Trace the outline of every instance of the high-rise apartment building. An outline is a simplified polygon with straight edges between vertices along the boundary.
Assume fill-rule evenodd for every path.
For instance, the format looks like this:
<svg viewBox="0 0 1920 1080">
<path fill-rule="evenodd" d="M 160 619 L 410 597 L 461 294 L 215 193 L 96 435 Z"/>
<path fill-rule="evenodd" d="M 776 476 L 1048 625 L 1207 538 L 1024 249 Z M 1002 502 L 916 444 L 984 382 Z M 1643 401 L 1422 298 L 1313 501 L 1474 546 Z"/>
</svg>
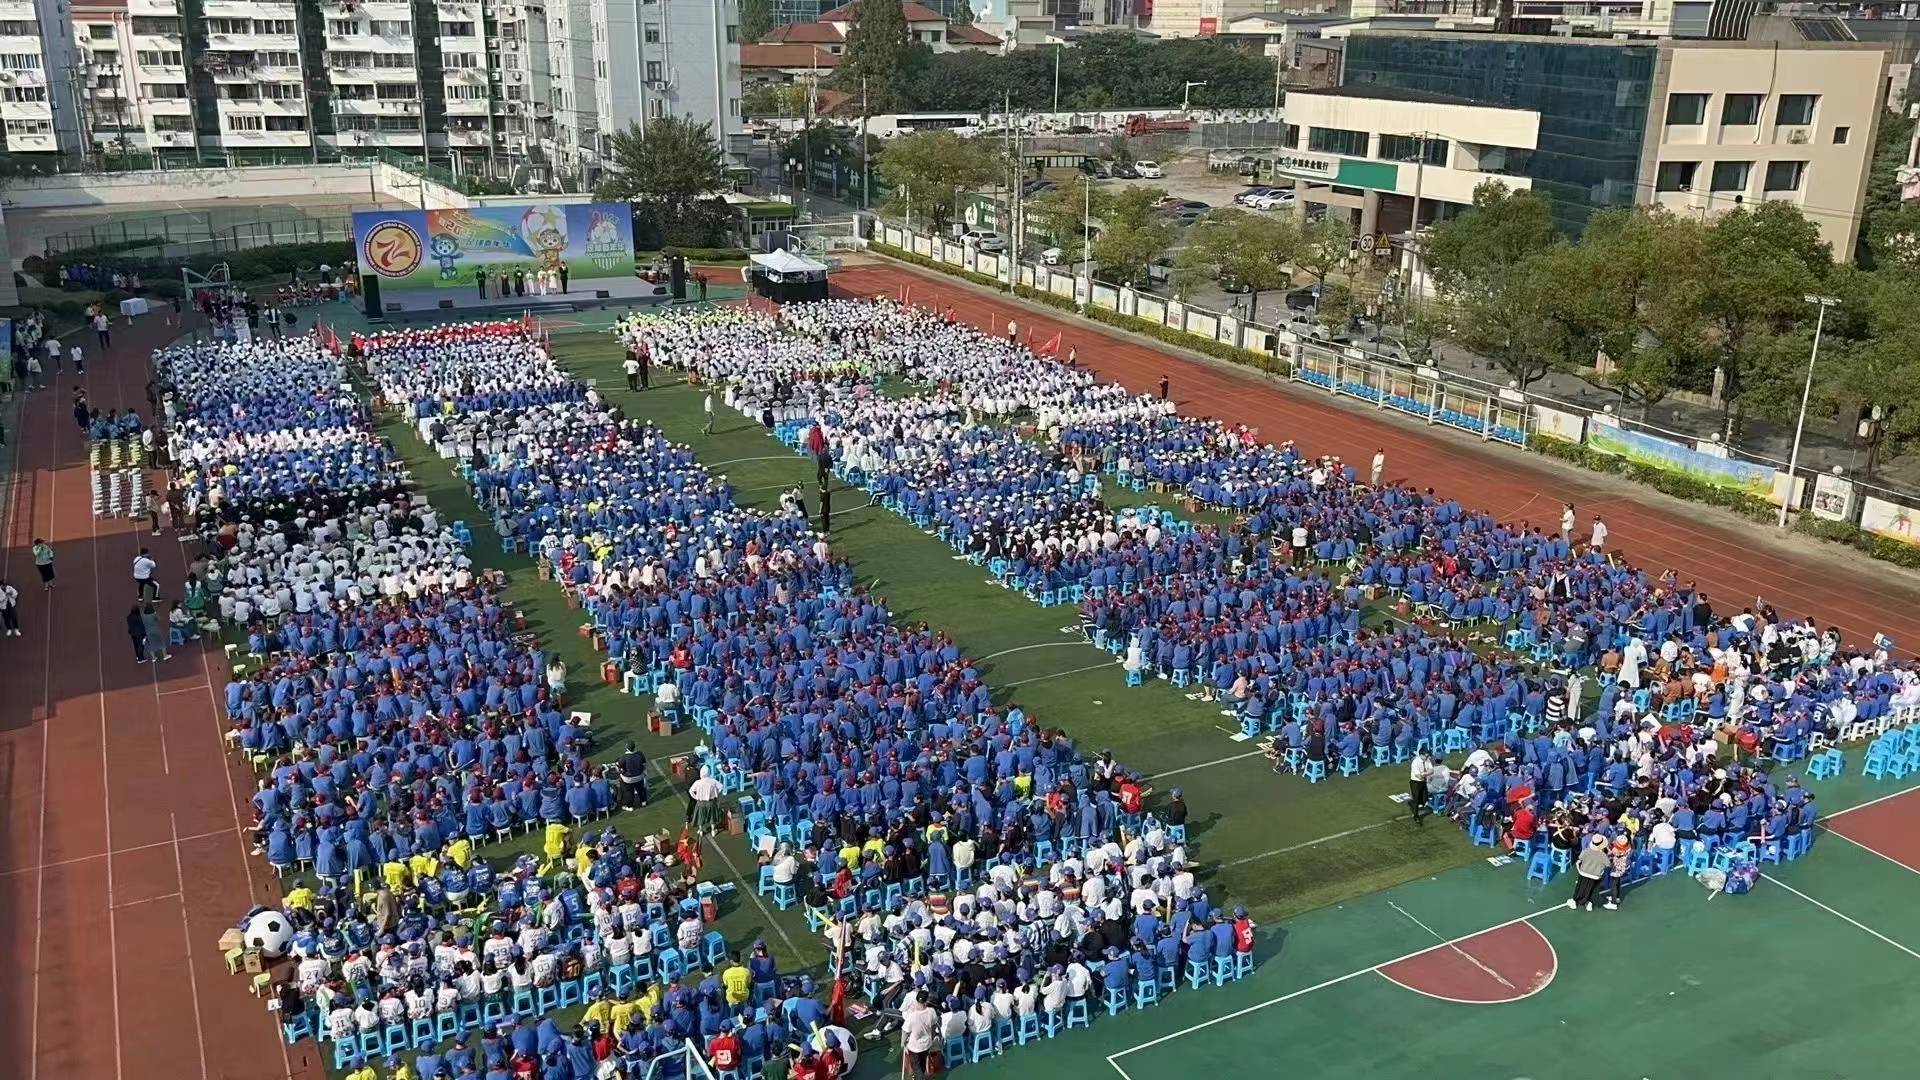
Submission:
<svg viewBox="0 0 1920 1080">
<path fill-rule="evenodd" d="M 729 151 L 740 152 L 738 0 L 68 0 L 0 0 L 0 144 L 9 154 L 167 163 L 332 160 L 394 152 L 473 174 L 552 180 L 570 186 L 597 176 L 615 130 L 663 116 L 688 116 L 710 124 Z"/>
</svg>

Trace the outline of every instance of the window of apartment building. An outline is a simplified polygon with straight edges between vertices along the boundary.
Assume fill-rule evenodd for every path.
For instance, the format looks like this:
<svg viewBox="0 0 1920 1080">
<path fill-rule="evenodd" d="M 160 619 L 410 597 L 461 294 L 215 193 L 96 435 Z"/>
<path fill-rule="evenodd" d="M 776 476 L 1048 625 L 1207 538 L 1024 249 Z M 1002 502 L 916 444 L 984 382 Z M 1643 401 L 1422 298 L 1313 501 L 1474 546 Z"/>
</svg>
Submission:
<svg viewBox="0 0 1920 1080">
<path fill-rule="evenodd" d="M 1807 162 L 1802 161 L 1774 161 L 1767 164 L 1764 179 L 1764 191 L 1769 192 L 1795 192 L 1801 190 Z"/>
<path fill-rule="evenodd" d="M 1711 174 L 1711 192 L 1745 192 L 1748 186 L 1752 163 L 1737 161 L 1723 161 L 1714 163 Z"/>
<path fill-rule="evenodd" d="M 729 24 L 726 28 L 726 40 L 729 44 L 738 42 L 738 25 Z"/>
<path fill-rule="evenodd" d="M 183 65 L 183 52 L 171 50 L 141 50 L 136 55 L 137 63 L 144 66 L 163 66 L 178 67 Z"/>
<path fill-rule="evenodd" d="M 418 132 L 420 128 L 419 121 L 413 118 L 404 116 L 381 116 L 375 118 L 375 130 L 386 132 Z"/>
<path fill-rule="evenodd" d="M 43 86 L 9 86 L 0 88 L 0 102 L 17 103 L 46 102 L 48 98 L 47 88 Z"/>
<path fill-rule="evenodd" d="M 134 16 L 131 21 L 132 32 L 136 34 L 179 36 L 181 25 L 179 17 L 160 16 Z"/>
<path fill-rule="evenodd" d="M 337 129 L 343 131 L 369 131 L 374 129 L 373 117 L 348 114 L 335 116 L 334 122 Z"/>
<path fill-rule="evenodd" d="M 27 53 L 25 54 L 0 54 L 0 69 L 18 71 L 26 70 L 35 71 L 42 69 L 42 57 L 37 53 Z"/>
<path fill-rule="evenodd" d="M 264 83 L 260 85 L 261 96 L 266 99 L 280 101 L 296 101 L 302 98 L 302 89 L 299 83 Z"/>
<path fill-rule="evenodd" d="M 235 18 L 206 18 L 207 30 L 210 34 L 222 34 L 226 35 L 247 34 L 252 32 L 253 21 L 249 19 Z"/>
<path fill-rule="evenodd" d="M 225 118 L 226 129 L 232 131 L 264 131 L 264 116 L 257 114 L 228 113 Z"/>
<path fill-rule="evenodd" d="M 368 22 L 368 32 L 375 35 L 397 37 L 407 37 L 411 35 L 411 22 L 406 20 L 383 20 L 373 19 Z"/>
<path fill-rule="evenodd" d="M 187 87 L 182 83 L 150 83 L 141 85 L 141 93 L 144 98 L 155 100 L 179 100 L 187 98 Z"/>
<path fill-rule="evenodd" d="M 1695 93 L 1674 93 L 1669 95 L 1665 122 L 1669 125 L 1697 125 L 1705 122 L 1706 108 L 1708 95 Z"/>
<path fill-rule="evenodd" d="M 1367 153 L 1369 138 L 1367 132 L 1358 130 L 1315 127 L 1311 131 L 1309 137 L 1309 149 L 1316 152 L 1353 156 L 1363 156 Z"/>
<path fill-rule="evenodd" d="M 1850 132 L 1850 127 L 1846 126 L 1836 126 L 1834 130 L 1833 140 L 1833 144 L 1838 145 L 1846 144 L 1849 140 Z"/>
<path fill-rule="evenodd" d="M 729 98 L 729 115 L 737 118 L 740 114 L 740 98 Z"/>
<path fill-rule="evenodd" d="M 188 132 L 193 130 L 194 119 L 189 116 L 167 115 L 158 115 L 150 118 L 150 123 L 155 132 Z"/>
<path fill-rule="evenodd" d="M 465 70 L 476 69 L 481 66 L 481 58 L 479 54 L 469 53 L 442 53 L 442 63 L 444 68 L 450 70 Z"/>
<path fill-rule="evenodd" d="M 645 67 L 646 72 L 645 77 L 648 82 L 656 82 L 660 80 L 662 76 L 662 64 L 658 61 L 647 61 Z"/>
<path fill-rule="evenodd" d="M 302 116 L 290 116 L 274 115 L 265 117 L 265 127 L 266 131 L 283 132 L 302 132 L 306 130 L 306 118 Z"/>
<path fill-rule="evenodd" d="M 1663 192 L 1683 192 L 1692 190 L 1699 163 L 1691 161 L 1666 161 L 1659 163 L 1656 178 L 1656 190 Z"/>
<path fill-rule="evenodd" d="M 255 19 L 253 23 L 253 33 L 263 35 L 276 35 L 291 36 L 296 32 L 294 19 Z"/>
<path fill-rule="evenodd" d="M 649 24 L 644 27 L 643 33 L 644 41 L 650 44 L 656 44 L 660 42 L 660 29 L 658 25 L 653 24 Z"/>
<path fill-rule="evenodd" d="M 0 20 L 0 36 L 39 37 L 39 31 L 37 22 L 29 20 Z"/>
<path fill-rule="evenodd" d="M 372 53 L 371 67 L 382 69 L 409 69 L 415 67 L 415 59 L 411 53 Z"/>
<path fill-rule="evenodd" d="M 290 51 L 277 50 L 258 53 L 260 63 L 264 66 L 273 67 L 299 67 L 301 62 L 298 53 Z"/>
<path fill-rule="evenodd" d="M 114 36 L 114 26 L 110 23 L 96 23 L 87 25 L 89 39 L 94 41 L 111 40 Z"/>
<path fill-rule="evenodd" d="M 1785 94 L 1780 97 L 1776 112 L 1776 124 L 1783 126 L 1807 126 L 1812 124 L 1818 95 L 1810 94 Z"/>
<path fill-rule="evenodd" d="M 47 120 L 27 119 L 25 120 L 6 120 L 5 125 L 5 133 L 10 136 L 23 136 L 46 135 L 51 134 L 52 130 L 51 122 Z"/>
<path fill-rule="evenodd" d="M 1723 126 L 1750 126 L 1759 123 L 1763 94 L 1727 94 L 1723 101 L 1721 121 Z"/>
<path fill-rule="evenodd" d="M 1285 124 L 1283 128 L 1282 145 L 1289 149 L 1297 149 L 1299 145 L 1300 127 L 1294 124 Z"/>
<path fill-rule="evenodd" d="M 649 116 L 653 118 L 661 118 L 664 114 L 664 102 L 658 97 L 654 97 L 649 100 Z"/>
<path fill-rule="evenodd" d="M 445 95 L 448 100 L 481 100 L 487 97 L 487 88 L 480 84 L 453 84 L 445 87 Z"/>
<path fill-rule="evenodd" d="M 219 96 L 225 100 L 242 101 L 248 101 L 257 100 L 260 96 L 257 87 L 252 84 L 224 84 L 219 87 Z"/>
<path fill-rule="evenodd" d="M 418 97 L 417 84 L 413 83 L 378 83 L 376 87 L 376 96 L 379 100 L 390 101 L 409 101 L 414 100 Z"/>
<path fill-rule="evenodd" d="M 328 19 L 327 24 L 327 34 L 334 36 L 353 36 L 360 33 L 358 20 L 348 19 Z"/>
<path fill-rule="evenodd" d="M 1381 135 L 1380 157 L 1387 160 L 1409 162 L 1422 161 L 1428 165 L 1443 167 L 1447 164 L 1449 140 L 1397 135 Z"/>
<path fill-rule="evenodd" d="M 370 54 L 362 52 L 328 52 L 325 59 L 326 67 L 342 69 L 366 69 L 371 67 L 372 62 Z"/>
<path fill-rule="evenodd" d="M 476 24 L 471 21 L 456 21 L 452 22 L 442 21 L 440 25 L 442 35 L 453 37 L 471 37 L 476 36 Z"/>
</svg>

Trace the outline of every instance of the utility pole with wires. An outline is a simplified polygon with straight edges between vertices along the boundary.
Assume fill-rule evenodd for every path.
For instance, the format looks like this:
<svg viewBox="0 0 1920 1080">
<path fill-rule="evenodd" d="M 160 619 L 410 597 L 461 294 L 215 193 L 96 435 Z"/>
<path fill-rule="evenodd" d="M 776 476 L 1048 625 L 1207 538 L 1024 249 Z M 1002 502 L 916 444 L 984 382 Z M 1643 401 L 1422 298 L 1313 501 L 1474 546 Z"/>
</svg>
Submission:
<svg viewBox="0 0 1920 1080">
<path fill-rule="evenodd" d="M 1411 135 L 1415 142 L 1416 183 L 1413 195 L 1412 210 L 1408 233 L 1409 264 L 1405 280 L 1402 284 L 1401 319 L 1401 338 L 1403 350 L 1406 346 L 1411 309 L 1415 302 L 1414 280 L 1423 255 L 1420 237 L 1420 216 L 1422 200 L 1426 146 L 1433 133 L 1422 131 Z"/>
<path fill-rule="evenodd" d="M 870 192 L 871 174 L 868 129 L 869 112 L 867 86 L 867 78 L 864 74 L 861 79 L 861 126 L 860 130 L 862 173 L 861 185 L 863 210 L 870 210 Z"/>
</svg>

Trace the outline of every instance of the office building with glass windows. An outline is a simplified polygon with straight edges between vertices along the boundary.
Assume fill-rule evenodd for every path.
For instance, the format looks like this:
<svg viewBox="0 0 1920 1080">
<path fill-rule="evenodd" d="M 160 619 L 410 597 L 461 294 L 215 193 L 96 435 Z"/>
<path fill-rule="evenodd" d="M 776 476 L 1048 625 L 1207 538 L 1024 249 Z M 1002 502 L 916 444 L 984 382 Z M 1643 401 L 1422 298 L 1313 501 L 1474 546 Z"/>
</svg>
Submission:
<svg viewBox="0 0 1920 1080">
<path fill-rule="evenodd" d="M 1792 201 L 1817 224 L 1840 260 L 1852 258 L 1875 135 L 1884 107 L 1888 53 L 1882 45 L 1845 41 L 1811 41 L 1786 34 L 1763 40 L 1569 38 L 1487 33 L 1417 33 L 1369 30 L 1352 33 L 1345 47 L 1343 88 L 1354 95 L 1412 92 L 1440 101 L 1527 112 L 1538 116 L 1535 144 L 1503 155 L 1494 171 L 1511 173 L 1550 198 L 1555 223 L 1571 235 L 1598 209 L 1654 204 L 1705 218 L 1760 200 Z M 1413 135 L 1434 118 L 1430 105 L 1378 120 L 1376 134 Z"/>
</svg>

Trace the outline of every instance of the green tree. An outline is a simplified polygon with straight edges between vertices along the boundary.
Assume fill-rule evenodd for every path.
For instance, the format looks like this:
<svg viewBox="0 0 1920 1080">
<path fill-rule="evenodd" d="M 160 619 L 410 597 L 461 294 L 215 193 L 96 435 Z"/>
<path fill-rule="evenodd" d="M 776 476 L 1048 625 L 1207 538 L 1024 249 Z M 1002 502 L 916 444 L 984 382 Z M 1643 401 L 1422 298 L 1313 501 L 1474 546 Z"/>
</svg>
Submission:
<svg viewBox="0 0 1920 1080">
<path fill-rule="evenodd" d="M 1911 214 L 1903 224 L 1892 221 L 1904 208 L 1898 174 L 1907 161 L 1916 121 L 1898 112 L 1881 114 L 1868 179 L 1854 259 L 1863 269 L 1876 269 L 1887 255 L 1885 245 L 1899 237 L 1914 235 Z"/>
<path fill-rule="evenodd" d="M 1006 162 L 992 141 L 962 138 L 947 130 L 933 130 L 895 138 L 880 156 L 876 170 L 889 188 L 887 210 L 898 214 L 914 208 L 940 232 L 953 220 L 959 195 L 995 184 L 1005 178 Z"/>
<path fill-rule="evenodd" d="M 1358 301 L 1352 289 L 1344 283 L 1332 283 L 1323 288 L 1316 306 L 1316 319 L 1329 334 L 1337 336 L 1347 333 L 1352 323 L 1352 319 L 1358 308 Z"/>
<path fill-rule="evenodd" d="M 1449 338 L 1491 361 L 1522 390 L 1552 369 L 1554 358 L 1565 355 L 1562 326 L 1553 312 L 1553 290 L 1539 261 L 1546 257 L 1540 253 L 1480 287 L 1444 294 Z"/>
<path fill-rule="evenodd" d="M 742 43 L 758 43 L 774 29 L 775 19 L 773 0 L 742 0 L 740 11 L 739 34 Z"/>
<path fill-rule="evenodd" d="M 1243 285 L 1249 290 L 1248 320 L 1257 320 L 1259 298 L 1263 292 L 1290 287 L 1292 280 L 1292 265 L 1303 247 L 1303 232 L 1291 215 L 1259 215 L 1230 207 L 1207 212 L 1196 222 L 1175 261 L 1174 285 L 1183 294 L 1200 281 L 1218 279 L 1221 283 Z"/>
<path fill-rule="evenodd" d="M 1089 219 L 1100 219 L 1107 203 L 1106 193 L 1083 175 L 1026 203 L 1024 211 L 1028 222 L 1047 234 L 1061 251 L 1063 262 L 1078 262 L 1083 256 L 1082 250 Z"/>
<path fill-rule="evenodd" d="M 721 188 L 724 177 L 721 151 L 709 123 L 696 123 L 689 118 L 665 117 L 652 120 L 644 130 L 634 123 L 612 137 L 611 171 L 595 193 L 602 201 L 627 201 L 648 204 L 661 212 L 664 219 L 688 212 L 697 201 Z"/>
<path fill-rule="evenodd" d="M 1437 287 L 1443 292 L 1456 292 L 1470 286 L 1485 287 L 1529 255 L 1548 249 L 1556 239 L 1546 197 L 1533 191 L 1516 191 L 1492 179 L 1475 188 L 1473 206 L 1456 217 L 1435 225 L 1424 242 L 1426 261 Z"/>
<path fill-rule="evenodd" d="M 742 99 L 742 111 L 748 118 L 797 117 L 806 114 L 807 89 L 801 84 L 763 84 L 745 92 Z"/>
<path fill-rule="evenodd" d="M 1709 352 L 1720 371 L 1725 405 L 1725 435 L 1729 442 L 1737 435 L 1743 411 L 1748 404 L 1763 408 L 1768 395 L 1778 398 L 1780 383 L 1794 379 L 1786 365 L 1767 362 L 1781 355 L 1771 338 L 1793 331 L 1797 323 L 1812 312 L 1803 297 L 1819 288 L 1831 269 L 1831 254 L 1817 227 L 1789 203 L 1765 201 L 1754 208 L 1739 208 L 1718 218 L 1709 226 L 1703 264 L 1695 269 L 1702 283 L 1695 310 L 1704 320 L 1713 345 Z M 1753 390 L 1751 403 L 1742 401 Z"/>
<path fill-rule="evenodd" d="M 1332 270 L 1350 257 L 1355 233 L 1349 220 L 1344 213 L 1329 212 L 1317 220 L 1309 222 L 1300 230 L 1298 245 L 1292 260 L 1298 267 L 1313 276 L 1316 283 L 1323 283 Z"/>
<path fill-rule="evenodd" d="M 1110 198 L 1103 210 L 1102 221 L 1105 227 L 1093 244 L 1093 257 L 1100 277 L 1123 284 L 1137 287 L 1147 283 L 1151 262 L 1163 254 L 1173 242 L 1175 231 L 1171 223 L 1155 212 L 1155 203 L 1166 194 L 1158 188 L 1137 186 L 1124 188 Z"/>
<path fill-rule="evenodd" d="M 866 93 L 870 113 L 892 113 L 908 101 L 906 74 L 910 66 L 913 47 L 901 0 L 861 0 L 847 35 L 846 45 L 832 82 L 837 89 L 855 94 Z"/>
<path fill-rule="evenodd" d="M 1702 262 L 1708 234 L 1704 225 L 1660 210 L 1623 209 L 1598 212 L 1590 218 L 1579 244 L 1553 248 L 1542 261 L 1552 275 L 1569 348 L 1565 366 L 1590 382 L 1619 393 L 1622 405 L 1639 404 L 1643 411 L 1683 382 L 1702 383 L 1711 379 L 1704 322 L 1698 312 L 1699 286 L 1690 270 Z M 1608 359 L 1607 370 L 1597 373 L 1592 364 L 1600 353 Z"/>
</svg>

